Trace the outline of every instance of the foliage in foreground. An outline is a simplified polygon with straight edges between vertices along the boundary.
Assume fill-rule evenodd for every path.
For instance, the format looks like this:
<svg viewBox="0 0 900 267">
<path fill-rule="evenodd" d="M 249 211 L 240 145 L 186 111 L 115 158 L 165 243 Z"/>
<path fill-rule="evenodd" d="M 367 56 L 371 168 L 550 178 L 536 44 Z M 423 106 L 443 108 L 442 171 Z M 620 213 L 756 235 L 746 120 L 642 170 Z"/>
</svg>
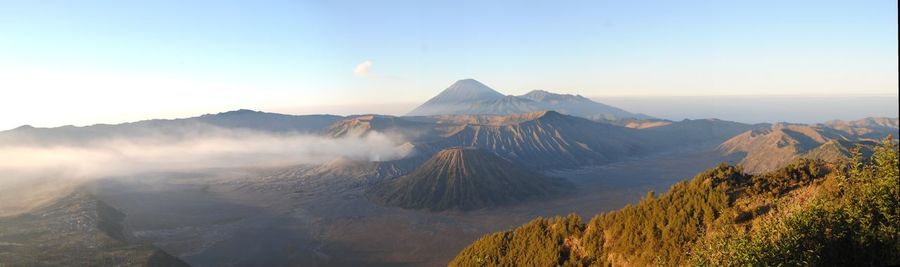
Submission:
<svg viewBox="0 0 900 267">
<path fill-rule="evenodd" d="M 538 218 L 512 231 L 487 235 L 466 248 L 451 262 L 450 266 L 525 266 L 696 265 L 700 266 L 769 265 L 848 265 L 874 266 L 900 263 L 900 184 L 897 146 L 887 138 L 869 159 L 864 159 L 857 151 L 847 164 L 830 164 L 813 160 L 800 160 L 784 168 L 762 175 L 744 174 L 739 167 L 722 165 L 699 174 L 689 181 L 676 184 L 665 194 L 657 198 L 651 192 L 637 204 L 612 212 L 598 215 L 585 225 L 577 215 L 549 219 Z"/>
</svg>

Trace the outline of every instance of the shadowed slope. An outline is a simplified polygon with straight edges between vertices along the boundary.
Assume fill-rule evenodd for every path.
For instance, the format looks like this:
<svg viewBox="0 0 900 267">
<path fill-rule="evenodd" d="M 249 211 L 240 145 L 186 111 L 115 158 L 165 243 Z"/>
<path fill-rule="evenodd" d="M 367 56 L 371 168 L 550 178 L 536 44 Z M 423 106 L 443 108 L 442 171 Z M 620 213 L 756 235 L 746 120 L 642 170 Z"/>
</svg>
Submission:
<svg viewBox="0 0 900 267">
<path fill-rule="evenodd" d="M 470 148 L 451 148 L 440 151 L 410 174 L 387 182 L 373 189 L 371 193 L 376 201 L 389 205 L 412 209 L 446 210 L 451 209 L 467 210 L 493 206 L 550 194 L 559 190 L 563 183 L 562 181 L 529 172 L 487 151 Z"/>
<path fill-rule="evenodd" d="M 565 115 L 552 111 L 544 111 L 510 116 L 505 120 L 492 119 L 495 124 L 466 124 L 460 126 L 443 140 L 421 145 L 421 149 L 434 151 L 444 148 L 458 146 L 476 147 L 488 150 L 530 169 L 553 168 L 572 168 L 586 165 L 608 163 L 649 151 L 637 134 L 637 130 L 595 122 L 582 118 Z"/>
<path fill-rule="evenodd" d="M 60 199 L 52 205 L 24 214 L 11 217 L 0 218 L 0 263 L 16 266 L 189 266 L 184 262 L 151 245 L 133 243 L 134 238 L 123 223 L 125 215 L 112 207 L 86 193 L 78 191 Z"/>
</svg>

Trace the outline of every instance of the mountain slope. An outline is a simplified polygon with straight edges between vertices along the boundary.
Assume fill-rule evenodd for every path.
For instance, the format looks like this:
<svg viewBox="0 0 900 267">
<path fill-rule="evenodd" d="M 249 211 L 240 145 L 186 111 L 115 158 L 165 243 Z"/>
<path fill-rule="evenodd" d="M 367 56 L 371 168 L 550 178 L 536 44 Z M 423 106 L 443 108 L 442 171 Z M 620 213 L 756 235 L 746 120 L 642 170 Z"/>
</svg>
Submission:
<svg viewBox="0 0 900 267">
<path fill-rule="evenodd" d="M 374 200 L 389 205 L 412 209 L 425 209 L 437 211 L 450 209 L 469 210 L 505 204 L 551 194 L 559 190 L 562 185 L 561 181 L 523 170 L 519 167 L 487 151 L 470 148 L 451 148 L 440 151 L 410 174 L 386 182 L 370 191 Z"/>
<path fill-rule="evenodd" d="M 741 164 L 748 172 L 759 173 L 775 169 L 780 167 L 799 157 L 809 156 L 826 160 L 836 160 L 848 156 L 844 153 L 858 144 L 864 148 L 873 146 L 876 141 L 872 137 L 883 138 L 888 135 L 896 133 L 897 128 L 884 127 L 872 128 L 841 122 L 832 122 L 828 124 L 817 124 L 811 125 L 780 123 L 775 124 L 770 127 L 752 130 L 738 135 L 722 143 L 718 148 L 720 152 L 727 155 L 736 154 L 744 154 Z M 828 125 L 839 125 L 840 129 L 834 128 Z"/>
<path fill-rule="evenodd" d="M 552 111 L 543 111 L 490 119 L 493 124 L 467 124 L 459 125 L 442 140 L 418 145 L 418 149 L 424 151 L 437 151 L 445 148 L 458 146 L 475 147 L 491 151 L 502 157 L 532 169 L 557 168 L 572 168 L 585 165 L 607 163 L 648 152 L 649 150 L 636 134 L 637 130 L 590 121 L 586 119 L 565 115 Z"/>
<path fill-rule="evenodd" d="M 690 180 L 676 184 L 664 195 L 657 197 L 651 192 L 637 204 L 615 211 L 597 215 L 585 225 L 577 215 L 549 219 L 539 218 L 513 230 L 486 235 L 464 249 L 450 262 L 449 266 L 699 266 L 886 266 L 900 263 L 900 208 L 897 143 L 888 141 L 879 147 L 869 160 L 837 165 L 811 160 L 799 160 L 774 172 L 758 175 L 742 173 L 739 167 L 722 165 L 699 174 Z"/>
<path fill-rule="evenodd" d="M 137 244 L 133 242 L 134 238 L 122 223 L 125 215 L 85 192 L 76 192 L 71 195 L 62 198 L 50 206 L 12 217 L 0 218 L 0 262 L 14 266 L 188 266 L 186 263 L 151 245 Z"/>
</svg>

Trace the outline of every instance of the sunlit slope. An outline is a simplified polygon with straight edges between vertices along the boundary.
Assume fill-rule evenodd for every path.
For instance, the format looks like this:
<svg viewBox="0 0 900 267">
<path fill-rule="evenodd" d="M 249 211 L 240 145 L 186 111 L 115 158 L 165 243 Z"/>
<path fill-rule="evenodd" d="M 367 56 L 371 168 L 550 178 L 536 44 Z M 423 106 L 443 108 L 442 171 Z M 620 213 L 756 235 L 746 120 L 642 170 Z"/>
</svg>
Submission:
<svg viewBox="0 0 900 267">
<path fill-rule="evenodd" d="M 835 164 L 817 160 L 799 159 L 780 169 L 762 174 L 749 174 L 734 166 L 724 165 L 702 172 L 690 180 L 673 185 L 668 192 L 660 196 L 650 193 L 638 203 L 612 212 L 597 215 L 586 224 L 576 215 L 549 219 L 539 218 L 513 230 L 486 235 L 460 252 L 450 265 L 455 266 L 694 266 L 880 266 L 900 264 L 900 182 L 896 142 L 888 141 L 877 147 L 870 158 L 866 159 L 854 152 L 848 164 Z"/>
<path fill-rule="evenodd" d="M 740 163 L 747 172 L 759 173 L 776 169 L 798 158 L 818 158 L 830 161 L 845 159 L 848 155 L 847 151 L 855 146 L 860 145 L 867 149 L 876 144 L 878 139 L 897 134 L 896 119 L 878 118 L 870 118 L 856 121 L 834 121 L 823 124 L 800 124 L 778 123 L 766 128 L 759 128 L 742 133 L 724 142 L 717 149 L 724 154 L 743 154 L 743 159 Z"/>
</svg>

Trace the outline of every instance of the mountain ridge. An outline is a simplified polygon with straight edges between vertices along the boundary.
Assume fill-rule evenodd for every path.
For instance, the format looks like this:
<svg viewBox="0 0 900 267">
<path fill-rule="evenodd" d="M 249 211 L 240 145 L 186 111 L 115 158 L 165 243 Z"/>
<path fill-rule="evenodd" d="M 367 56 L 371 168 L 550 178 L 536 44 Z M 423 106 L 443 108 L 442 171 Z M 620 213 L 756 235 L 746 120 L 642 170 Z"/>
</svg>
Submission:
<svg viewBox="0 0 900 267">
<path fill-rule="evenodd" d="M 745 154 L 740 162 L 747 172 L 760 173 L 778 168 L 797 158 L 806 157 L 817 158 L 830 161 L 840 160 L 846 158 L 849 150 L 858 145 L 866 152 L 881 139 L 889 135 L 897 136 L 898 128 L 891 128 L 890 125 L 896 125 L 896 119 L 882 118 L 880 120 L 887 123 L 873 125 L 869 123 L 879 119 L 870 118 L 853 121 L 831 121 L 827 123 L 807 124 L 785 123 L 776 123 L 766 127 L 746 131 L 727 140 L 717 147 L 717 151 L 726 155 L 737 154 Z"/>
</svg>

